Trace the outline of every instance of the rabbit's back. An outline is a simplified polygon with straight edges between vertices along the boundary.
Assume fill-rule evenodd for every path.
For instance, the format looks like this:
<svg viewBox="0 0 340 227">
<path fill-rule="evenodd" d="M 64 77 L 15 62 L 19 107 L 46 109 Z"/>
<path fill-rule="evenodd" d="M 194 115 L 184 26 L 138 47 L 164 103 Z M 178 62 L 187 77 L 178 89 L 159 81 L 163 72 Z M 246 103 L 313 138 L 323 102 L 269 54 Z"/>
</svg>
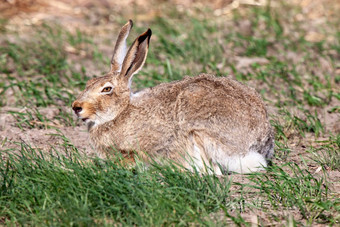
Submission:
<svg viewBox="0 0 340 227">
<path fill-rule="evenodd" d="M 255 90 L 236 81 L 225 77 L 217 77 L 207 74 L 202 74 L 196 77 L 187 77 L 182 80 L 169 83 L 165 83 L 143 91 L 139 98 L 135 99 L 135 105 L 143 107 L 147 106 L 148 109 L 161 109 L 164 115 L 175 124 L 183 131 L 192 130 L 207 130 L 216 135 L 223 136 L 220 132 L 226 132 L 229 138 L 234 135 L 237 139 L 241 134 L 244 139 L 247 135 L 251 136 L 267 130 L 271 127 L 268 122 L 266 110 L 263 102 L 258 94 Z"/>
</svg>

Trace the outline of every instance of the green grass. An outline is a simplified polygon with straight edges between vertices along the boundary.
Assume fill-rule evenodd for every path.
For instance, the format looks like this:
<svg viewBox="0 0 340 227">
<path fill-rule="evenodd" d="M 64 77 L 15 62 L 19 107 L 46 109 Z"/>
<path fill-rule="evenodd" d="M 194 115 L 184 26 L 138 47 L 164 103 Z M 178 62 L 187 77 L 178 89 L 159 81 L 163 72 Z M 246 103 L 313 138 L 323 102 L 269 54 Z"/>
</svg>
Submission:
<svg viewBox="0 0 340 227">
<path fill-rule="evenodd" d="M 268 169 L 266 174 L 254 174 L 249 179 L 254 183 L 254 187 L 260 190 L 259 196 L 267 198 L 263 201 L 269 202 L 270 206 L 267 207 L 267 209 L 274 210 L 297 208 L 302 216 L 306 219 L 308 224 L 311 225 L 317 218 L 321 222 L 325 221 L 333 223 L 336 223 L 338 218 L 335 213 L 340 211 L 340 200 L 337 198 L 330 195 L 328 183 L 326 177 L 315 177 L 312 173 L 307 170 L 302 168 L 295 163 L 287 163 L 281 167 L 279 166 L 274 166 Z M 267 203 L 266 205 L 262 205 L 262 209 L 266 209 Z M 290 175 L 287 170 L 288 168 L 292 173 Z"/>
<path fill-rule="evenodd" d="M 232 183 L 231 178 L 226 177 L 222 179 L 212 174 L 208 175 L 180 170 L 177 166 L 170 163 L 163 165 L 154 163 L 146 169 L 141 163 L 134 168 L 124 167 L 114 160 L 89 159 L 78 153 L 76 148 L 68 143 L 65 137 L 65 150 L 64 154 L 53 152 L 46 154 L 23 143 L 20 152 L 17 156 L 6 151 L 7 161 L 0 164 L 0 215 L 5 218 L 3 224 L 18 224 L 49 225 L 55 223 L 62 223 L 66 225 L 99 225 L 106 224 L 141 225 L 145 226 L 156 225 L 185 225 L 192 223 L 203 225 L 213 225 L 225 223 L 248 224 L 241 216 L 229 214 L 245 210 L 260 210 L 267 211 L 296 208 L 310 225 L 315 221 L 335 224 L 338 220 L 336 215 L 340 208 L 340 201 L 331 195 L 328 188 L 327 176 L 316 177 L 307 170 L 293 163 L 288 163 L 281 166 L 274 165 L 268 169 L 266 173 L 257 173 L 246 176 L 251 182 L 247 184 Z M 250 199 L 249 189 L 256 189 L 257 200 Z M 231 219 L 216 220 L 222 217 L 212 215 L 218 211 Z M 230 191 L 231 184 L 242 185 L 240 190 Z M 290 175 L 286 169 L 292 170 Z M 273 219 L 281 219 L 273 215 Z"/>
<path fill-rule="evenodd" d="M 4 77 L 1 82 L 2 86 L 1 97 L 5 98 L 2 102 L 2 106 L 6 104 L 6 96 L 2 95 L 8 90 L 11 90 L 16 98 L 16 105 L 22 106 L 29 105 L 40 107 L 46 107 L 50 105 L 60 105 L 60 102 L 69 105 L 74 98 L 74 89 L 83 88 L 88 77 L 85 74 L 85 68 L 80 72 L 75 71 L 67 60 L 67 53 L 65 50 L 66 46 L 73 46 L 79 51 L 79 46 L 81 45 L 86 47 L 92 45 L 90 41 L 86 39 L 78 32 L 75 37 L 70 34 L 65 32 L 59 27 L 55 25 L 53 26 L 44 25 L 35 29 L 31 39 L 27 40 L 25 39 L 14 42 L 7 41 L 4 45 L 0 47 L 1 56 L 0 67 L 0 73 L 3 73 Z"/>
<path fill-rule="evenodd" d="M 330 136 L 329 140 L 323 141 L 319 141 L 317 142 L 321 145 L 317 147 L 312 147 L 307 151 L 312 154 L 312 159 L 321 167 L 325 169 L 335 170 L 340 171 L 340 134 L 338 134 L 334 136 Z"/>
<path fill-rule="evenodd" d="M 11 111 L 7 112 L 13 115 L 11 116 L 14 116 L 17 122 L 17 127 L 19 127 L 21 129 L 26 128 L 30 128 L 28 129 L 34 128 L 37 126 L 40 128 L 41 127 L 43 127 L 44 122 L 47 122 L 48 120 L 45 116 L 40 113 L 38 109 L 36 109 L 32 111 L 28 109 L 27 108 L 26 112 Z M 37 122 L 38 124 L 41 123 L 43 123 L 41 125 L 37 125 Z"/>
<path fill-rule="evenodd" d="M 7 220 L 4 224 L 23 224 L 44 225 L 58 222 L 67 225 L 85 225 L 118 223 L 123 224 L 144 226 L 195 223 L 210 224 L 214 221 L 207 216 L 213 212 L 228 204 L 228 198 L 230 183 L 227 179 L 221 180 L 214 175 L 201 175 L 195 172 L 185 172 L 180 170 L 173 165 L 167 165 L 161 166 L 155 163 L 146 170 L 142 168 L 129 169 L 118 164 L 112 160 L 91 160 L 79 155 L 75 149 L 67 151 L 66 155 L 56 153 L 53 155 L 40 152 L 23 143 L 20 155 L 10 155 L 6 162 L 2 162 L 0 168 L 1 189 L 0 196 L 0 215 Z"/>
</svg>

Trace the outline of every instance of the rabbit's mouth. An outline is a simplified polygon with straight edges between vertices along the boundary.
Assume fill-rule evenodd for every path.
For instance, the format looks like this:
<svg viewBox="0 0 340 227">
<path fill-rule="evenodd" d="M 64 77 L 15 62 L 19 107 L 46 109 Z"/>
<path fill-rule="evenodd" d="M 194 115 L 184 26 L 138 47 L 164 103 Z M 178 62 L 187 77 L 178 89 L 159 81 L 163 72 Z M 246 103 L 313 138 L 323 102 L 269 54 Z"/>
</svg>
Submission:
<svg viewBox="0 0 340 227">
<path fill-rule="evenodd" d="M 86 124 L 88 124 L 93 121 L 89 118 L 87 117 L 80 117 L 80 119 Z"/>
<path fill-rule="evenodd" d="M 87 125 L 88 131 L 95 125 L 95 122 L 89 118 L 85 117 L 86 118 L 79 118 L 85 123 L 86 127 Z"/>
</svg>

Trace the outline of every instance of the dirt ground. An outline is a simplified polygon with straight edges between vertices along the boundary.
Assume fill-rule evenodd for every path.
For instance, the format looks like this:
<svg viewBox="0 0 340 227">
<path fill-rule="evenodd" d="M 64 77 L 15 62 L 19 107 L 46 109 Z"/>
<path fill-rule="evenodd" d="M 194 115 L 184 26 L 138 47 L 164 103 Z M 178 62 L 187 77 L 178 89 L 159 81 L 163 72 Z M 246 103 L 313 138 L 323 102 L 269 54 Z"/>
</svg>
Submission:
<svg viewBox="0 0 340 227">
<path fill-rule="evenodd" d="M 115 14 L 121 15 L 125 18 L 132 18 L 140 23 L 149 21 L 162 14 L 160 5 L 158 8 L 158 1 L 133 0 L 122 1 L 106 0 L 95 1 L 85 0 L 68 1 L 64 0 L 4 0 L 0 2 L 0 13 L 2 17 L 7 19 L 6 30 L 13 33 L 13 36 L 9 35 L 5 39 L 15 39 L 17 35 L 25 37 L 29 32 L 32 26 L 42 24 L 46 22 L 56 22 L 72 32 L 77 29 L 90 34 L 95 33 L 94 39 L 99 45 L 99 51 L 102 51 L 104 56 L 110 56 L 111 52 L 110 46 L 99 42 L 109 35 L 114 34 L 118 30 L 120 25 L 116 23 Z M 53 140 L 49 134 L 57 132 L 53 129 L 34 129 L 23 132 L 14 125 L 16 121 L 12 115 L 7 113 L 9 110 L 21 112 L 25 112 L 25 108 L 16 108 L 11 105 L 11 92 L 6 93 L 8 97 L 7 106 L 1 108 L 0 125 L 1 134 L 9 140 L 34 142 L 35 146 L 43 148 L 48 147 Z M 213 9 L 213 13 L 212 18 L 218 20 L 220 15 L 228 16 L 231 10 L 240 7 L 250 5 L 266 5 L 266 0 L 216 0 L 207 2 L 202 0 L 186 0 L 182 1 L 172 0 L 170 2 L 180 8 L 191 10 L 197 7 L 208 7 Z M 297 18 L 304 16 L 308 18 L 311 24 L 315 24 L 320 23 L 328 18 L 335 18 L 340 7 L 340 2 L 328 0 L 317 1 L 307 0 L 290 0 L 290 2 L 303 7 L 304 15 L 297 15 Z M 88 140 L 85 126 L 82 126 L 66 128 L 61 125 L 56 124 L 59 131 L 67 137 L 71 139 L 74 144 L 90 154 L 91 150 L 88 145 Z M 252 63 L 264 64 L 269 60 L 259 57 L 239 57 L 231 56 L 235 58 L 236 65 L 236 69 L 241 72 L 246 72 Z M 337 133 L 340 133 L 340 120 L 338 115 L 327 112 L 323 115 L 326 128 Z M 322 34 L 313 31 L 315 26 L 311 26 L 311 31 L 306 35 L 306 39 L 312 41 L 316 41 L 321 38 Z M 59 110 L 48 108 L 42 108 L 41 111 L 48 119 L 53 119 Z M 101 74 L 94 66 L 88 65 L 88 74 Z M 302 57 L 292 52 L 291 57 L 293 61 L 299 61 Z M 273 106 L 268 106 L 269 114 L 275 114 L 276 110 Z M 333 100 L 330 106 L 333 107 L 339 106 L 339 100 Z M 322 67 L 331 68 L 329 62 L 325 61 Z M 71 112 L 70 107 L 63 107 L 67 111 Z M 74 50 L 70 47 L 69 52 L 71 55 Z M 275 0 L 272 5 L 275 7 Z M 240 25 L 247 27 L 248 25 Z"/>
<path fill-rule="evenodd" d="M 15 39 L 17 34 L 23 37 L 27 37 L 32 27 L 43 23 L 47 21 L 56 22 L 72 32 L 78 29 L 88 34 L 96 34 L 93 38 L 103 56 L 110 56 L 112 49 L 107 43 L 100 43 L 109 36 L 115 36 L 120 26 L 117 22 L 116 16 L 133 19 L 139 23 L 146 23 L 162 15 L 162 7 L 156 4 L 161 1 L 131 0 L 122 1 L 106 0 L 93 1 L 89 0 L 77 0 L 73 1 L 63 0 L 1 0 L 0 5 L 0 15 L 7 19 L 6 30 L 14 34 L 6 37 L 6 39 Z M 2 141 L 1 150 L 14 149 L 20 147 L 19 141 L 25 142 L 33 147 L 48 151 L 53 147 L 63 146 L 67 143 L 73 144 L 81 151 L 91 156 L 96 154 L 89 142 L 88 134 L 85 126 L 80 123 L 75 127 L 65 126 L 53 120 L 60 110 L 49 107 L 38 109 L 47 119 L 52 119 L 50 125 L 41 125 L 37 128 L 23 130 L 16 125 L 17 120 L 7 111 L 25 112 L 25 108 L 14 107 L 11 103 L 11 90 L 6 93 L 8 97 L 7 104 L 0 109 L 0 141 Z M 301 6 L 304 10 L 303 15 L 296 15 L 298 21 L 300 17 L 307 17 L 309 22 L 304 26 L 311 26 L 310 30 L 306 35 L 306 40 L 313 42 L 324 38 L 321 33 L 314 29 L 316 24 L 321 24 L 329 18 L 339 17 L 340 1 L 324 0 L 317 1 L 307 0 L 290 0 L 291 3 Z M 231 11 L 238 7 L 242 7 L 265 4 L 266 0 L 217 0 L 209 1 L 197 0 L 171 0 L 163 2 L 170 2 L 180 9 L 192 10 L 196 7 L 203 7 L 208 6 L 213 9 L 211 17 L 217 20 L 228 18 Z M 294 148 L 294 155 L 289 156 L 289 160 L 299 163 L 302 162 L 300 156 L 308 156 L 305 148 L 315 142 L 313 137 L 307 134 L 303 141 L 293 137 L 288 142 L 290 147 Z M 326 129 L 335 133 L 340 133 L 340 115 L 321 110 L 322 114 L 322 120 L 325 125 Z M 237 71 L 247 71 L 249 66 L 254 63 L 262 64 L 267 62 L 266 58 L 250 58 L 234 56 Z M 328 171 L 329 178 L 332 182 L 333 191 L 340 196 L 340 171 Z M 88 65 L 87 74 L 101 74 L 105 69 L 100 71 L 94 66 Z M 321 174 L 319 166 L 309 166 L 310 171 Z M 340 106 L 340 101 L 334 99 L 328 108 Z M 276 107 L 270 106 L 268 108 L 270 115 L 275 115 L 277 111 Z M 291 58 L 297 61 L 302 57 L 292 53 Z M 242 176 L 235 176 L 233 180 L 243 182 Z M 253 214 L 244 214 L 246 219 L 253 219 Z M 70 113 L 72 112 L 70 107 L 64 106 L 64 110 Z M 321 67 L 329 67 L 329 62 L 325 61 Z M 75 50 L 70 47 L 67 52 L 71 55 Z M 239 25 L 245 27 L 245 33 L 249 25 L 245 24 Z M 320 140 L 326 140 L 328 135 L 324 135 Z M 47 128 L 52 125 L 55 129 Z M 340 75 L 340 68 L 336 69 Z M 5 38 L 0 36 L 0 41 Z M 63 135 L 71 141 L 65 139 Z M 74 91 L 75 94 L 80 91 Z M 275 6 L 275 1 L 272 1 Z"/>
</svg>

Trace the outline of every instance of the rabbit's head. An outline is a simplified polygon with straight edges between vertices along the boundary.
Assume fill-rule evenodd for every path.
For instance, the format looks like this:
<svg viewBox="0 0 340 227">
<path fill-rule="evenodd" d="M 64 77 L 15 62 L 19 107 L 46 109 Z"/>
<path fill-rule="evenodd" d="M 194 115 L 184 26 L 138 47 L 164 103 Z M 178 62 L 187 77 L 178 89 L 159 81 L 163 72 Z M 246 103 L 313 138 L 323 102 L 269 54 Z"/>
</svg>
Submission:
<svg viewBox="0 0 340 227">
<path fill-rule="evenodd" d="M 132 21 L 130 20 L 122 28 L 118 36 L 111 62 L 111 71 L 104 76 L 92 79 L 88 81 L 84 90 L 72 104 L 72 108 L 78 117 L 87 123 L 89 129 L 93 127 L 115 119 L 129 104 L 131 93 L 130 87 L 132 78 L 143 66 L 147 55 L 151 34 L 151 30 L 149 29 L 137 38 L 127 51 L 126 40 L 133 25 Z"/>
</svg>

